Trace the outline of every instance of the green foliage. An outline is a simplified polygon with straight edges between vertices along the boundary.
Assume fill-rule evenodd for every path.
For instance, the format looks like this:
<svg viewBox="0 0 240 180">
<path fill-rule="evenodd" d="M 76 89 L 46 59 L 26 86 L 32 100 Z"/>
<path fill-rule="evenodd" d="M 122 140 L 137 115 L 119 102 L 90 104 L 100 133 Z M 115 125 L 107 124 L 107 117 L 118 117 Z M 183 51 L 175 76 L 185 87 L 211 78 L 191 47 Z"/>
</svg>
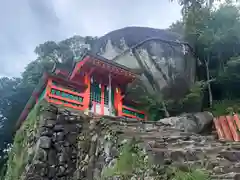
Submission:
<svg viewBox="0 0 240 180">
<path fill-rule="evenodd" d="M 197 82 L 193 85 L 192 86 L 189 91 L 183 98 L 179 100 L 178 104 L 181 105 L 182 103 L 182 111 L 180 108 L 179 110 L 183 112 L 193 112 L 202 108 L 197 108 L 195 107 L 199 105 L 201 106 L 203 96 L 203 92 L 206 87 L 206 83 L 202 81 L 198 81 L 200 82 Z"/>
<path fill-rule="evenodd" d="M 140 97 L 141 102 L 143 105 L 142 109 L 143 108 L 146 111 L 148 115 L 148 119 L 154 121 L 159 120 L 159 118 L 164 117 L 164 112 L 163 107 L 164 109 L 162 102 L 164 101 L 161 97 L 160 95 L 156 94 L 146 94 L 142 96 L 144 97 Z"/>
<path fill-rule="evenodd" d="M 120 151 L 120 155 L 117 160 L 113 167 L 106 167 L 103 169 L 102 178 L 103 179 L 108 179 L 106 178 L 117 176 L 115 177 L 120 177 L 127 180 L 127 179 L 131 178 L 134 174 L 140 176 L 144 173 L 144 169 L 146 168 L 146 163 L 144 154 L 140 148 L 138 147 L 138 143 L 135 139 L 131 139 L 133 140 L 129 141 L 121 147 Z"/>
<path fill-rule="evenodd" d="M 184 34 L 184 25 L 183 21 L 178 21 L 180 20 L 176 21 L 175 23 L 171 24 L 171 27 L 170 25 L 169 30 L 173 32 L 178 33 L 178 34 L 183 36 Z"/>
<path fill-rule="evenodd" d="M 74 61 L 74 57 L 79 57 L 84 52 L 85 48 L 83 45 L 85 43 L 89 43 L 91 47 L 96 38 L 76 36 L 67 39 L 59 42 L 48 41 L 36 47 L 35 52 L 38 56 L 37 59 L 29 63 L 22 74 L 21 78 L 8 78 L 6 77 L 0 78 L 0 143 L 0 170 L 5 163 L 1 162 L 6 162 L 5 157 L 5 149 L 11 144 L 13 140 L 15 124 L 32 93 L 33 89 L 35 88 L 44 72 L 51 72 L 53 68 L 55 62 L 62 62 L 65 68 L 71 68 Z"/>
<path fill-rule="evenodd" d="M 36 132 L 37 126 L 37 116 L 39 111 L 40 103 L 41 105 L 40 101 L 39 104 L 35 105 L 34 109 L 31 111 L 21 127 L 17 132 L 15 136 L 13 146 L 10 152 L 9 153 L 9 158 L 7 164 L 7 170 L 5 178 L 5 180 L 16 180 L 21 179 L 21 176 L 27 163 L 32 159 L 29 158 L 32 158 L 30 150 L 30 145 L 28 140 L 32 138 Z"/>
<path fill-rule="evenodd" d="M 240 88 L 240 77 L 238 71 L 239 67 L 240 45 L 239 43 L 240 39 L 239 27 L 240 28 L 240 10 L 238 5 L 236 5 L 235 1 L 221 1 L 221 5 L 217 8 L 213 5 L 216 0 L 209 1 L 203 0 L 181 0 L 179 2 L 182 7 L 183 17 L 182 26 L 180 22 L 174 23 L 170 29 L 182 32 L 182 33 L 186 40 L 190 43 L 194 50 L 195 55 L 200 59 L 200 63 L 197 69 L 198 77 L 199 80 L 204 80 L 215 79 L 211 83 L 212 94 L 215 101 L 212 109 L 215 114 L 225 114 L 232 111 L 234 104 L 238 104 L 238 100 L 234 100 L 240 98 L 240 93 L 238 92 Z M 209 77 L 207 77 L 207 72 L 209 72 Z M 231 105 L 229 105 L 228 101 L 231 101 Z M 182 31 L 179 27 L 183 27 Z"/>
<path fill-rule="evenodd" d="M 168 100 L 166 103 L 167 108 L 170 114 L 174 116 L 175 115 L 181 114 L 183 112 L 195 112 L 201 109 L 202 104 L 203 92 L 205 88 L 206 84 L 205 82 L 201 81 L 199 81 L 192 85 L 187 93 L 181 98 L 177 100 Z"/>
<path fill-rule="evenodd" d="M 16 120 L 18 119 L 19 115 L 26 103 L 31 92 L 31 89 L 21 84 L 21 79 L 19 78 L 0 78 L 0 95 L 1 93 L 0 100 L 0 163 L 2 157 L 4 161 L 5 152 L 7 152 L 5 150 L 9 145 L 12 141 L 13 134 L 15 126 Z M 0 164 L 0 170 L 1 168 L 1 162 Z"/>
<path fill-rule="evenodd" d="M 77 57 L 81 56 L 85 49 L 85 47 L 83 45 L 86 43 L 90 43 L 93 41 L 90 36 L 85 38 L 80 36 L 73 36 L 73 37 L 66 39 L 57 43 L 57 42 L 52 41 L 48 41 L 42 44 L 41 44 L 35 48 L 35 53 L 42 59 L 48 59 L 51 61 L 56 62 L 60 62 L 64 64 L 65 66 L 69 66 L 71 67 L 75 57 Z"/>
<path fill-rule="evenodd" d="M 216 79 L 216 83 L 215 83 L 218 89 L 222 92 L 221 95 L 223 97 L 229 99 L 239 99 L 240 97 L 239 89 L 240 87 L 240 77 L 239 72 L 240 64 L 240 60 L 239 56 L 237 57 L 233 57 L 229 59 L 229 60 L 224 67 L 224 71 L 222 71 Z"/>
<path fill-rule="evenodd" d="M 203 92 L 206 86 L 206 82 L 200 81 L 192 85 L 192 86 L 188 92 L 180 99 L 176 100 L 167 99 L 167 100 L 163 99 L 161 95 L 157 94 L 153 94 L 147 93 L 145 90 L 145 93 L 141 93 L 138 90 L 139 94 L 138 92 L 139 99 L 143 105 L 142 107 L 148 114 L 148 119 L 154 121 L 158 120 L 164 117 L 163 104 L 162 102 L 164 101 L 167 110 L 170 114 L 172 116 L 180 114 L 183 112 L 195 112 L 201 109 L 203 94 Z"/>
<path fill-rule="evenodd" d="M 3 158 L 2 158 L 0 173 L 0 180 L 5 180 L 5 174 L 7 170 L 7 163 L 8 157 L 6 156 Z"/>
<path fill-rule="evenodd" d="M 172 180 L 210 180 L 209 175 L 209 173 L 207 171 L 199 169 L 188 169 L 188 171 L 187 172 L 177 169 L 173 170 L 174 176 Z"/>
<path fill-rule="evenodd" d="M 216 101 L 215 100 L 213 107 L 210 109 L 214 116 L 228 115 L 232 115 L 234 113 L 240 113 L 240 100 L 236 99 L 237 100 L 228 100 L 224 99 L 226 100 Z"/>
</svg>

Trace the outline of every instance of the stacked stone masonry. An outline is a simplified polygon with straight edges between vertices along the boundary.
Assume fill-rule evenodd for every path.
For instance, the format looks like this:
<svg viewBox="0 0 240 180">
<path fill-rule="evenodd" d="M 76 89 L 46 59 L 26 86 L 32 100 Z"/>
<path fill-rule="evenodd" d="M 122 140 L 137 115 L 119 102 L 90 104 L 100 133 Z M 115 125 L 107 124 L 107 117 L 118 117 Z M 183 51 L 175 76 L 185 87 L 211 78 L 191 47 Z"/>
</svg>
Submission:
<svg viewBox="0 0 240 180">
<path fill-rule="evenodd" d="M 83 114 L 56 107 L 52 105 L 47 105 L 49 106 L 40 108 L 39 121 L 40 126 L 37 133 L 33 139 L 35 139 L 35 151 L 34 158 L 26 165 L 25 170 L 22 176 L 24 180 L 53 180 L 57 179 L 62 180 L 87 180 L 100 179 L 103 167 L 110 166 L 119 154 L 119 146 L 123 141 L 134 137 L 140 140 L 143 147 L 156 164 L 163 166 L 167 166 L 171 165 L 181 167 L 188 164 L 192 166 L 201 167 L 210 170 L 212 179 L 240 179 L 240 143 L 220 142 L 213 136 L 203 136 L 191 133 L 188 133 L 168 127 L 159 122 L 142 122 L 118 118 L 87 116 Z"/>
</svg>

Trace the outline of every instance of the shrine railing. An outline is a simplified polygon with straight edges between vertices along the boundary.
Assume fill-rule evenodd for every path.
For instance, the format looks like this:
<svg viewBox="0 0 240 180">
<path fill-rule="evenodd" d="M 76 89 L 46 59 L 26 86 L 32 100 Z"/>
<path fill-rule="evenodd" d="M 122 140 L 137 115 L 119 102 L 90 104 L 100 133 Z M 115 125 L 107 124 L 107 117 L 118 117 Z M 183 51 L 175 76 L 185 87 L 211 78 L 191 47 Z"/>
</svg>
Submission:
<svg viewBox="0 0 240 180">
<path fill-rule="evenodd" d="M 237 114 L 233 114 L 235 115 L 222 116 L 214 118 L 214 123 L 218 136 L 218 137 L 220 140 L 235 141 L 240 141 L 240 122 L 239 115 Z"/>
<path fill-rule="evenodd" d="M 122 116 L 129 117 L 127 118 L 132 118 L 141 120 L 145 120 L 146 116 L 144 112 L 142 111 L 140 111 L 136 109 L 128 107 L 124 105 L 123 104 L 122 111 Z"/>
<path fill-rule="evenodd" d="M 60 105 L 64 105 L 64 106 L 80 110 L 83 110 L 83 102 L 84 98 L 83 95 L 77 92 L 63 87 L 59 87 L 56 85 L 52 85 L 54 84 L 50 85 L 46 88 L 50 89 L 48 91 L 48 98 L 49 102 Z"/>
</svg>

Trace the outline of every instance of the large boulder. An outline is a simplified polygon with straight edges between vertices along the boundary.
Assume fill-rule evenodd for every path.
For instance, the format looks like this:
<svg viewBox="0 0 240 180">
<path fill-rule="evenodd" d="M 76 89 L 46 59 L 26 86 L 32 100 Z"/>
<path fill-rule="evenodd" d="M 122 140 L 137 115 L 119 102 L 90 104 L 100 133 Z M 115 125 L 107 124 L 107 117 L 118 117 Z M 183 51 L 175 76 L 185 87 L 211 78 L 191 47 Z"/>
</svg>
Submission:
<svg viewBox="0 0 240 180">
<path fill-rule="evenodd" d="M 178 34 L 165 30 L 143 27 L 127 27 L 125 28 L 113 31 L 99 38 L 94 44 L 92 48 L 92 51 L 108 59 L 119 63 L 133 69 L 137 72 L 142 72 L 140 78 L 148 88 L 149 92 L 161 92 L 166 98 L 166 96 L 171 99 L 181 98 L 195 81 L 195 76 L 196 58 L 194 57 L 188 44 L 183 42 L 183 39 Z"/>
<path fill-rule="evenodd" d="M 213 115 L 209 112 L 199 112 L 197 113 L 189 113 L 183 114 L 179 116 L 166 118 L 160 120 L 161 123 L 171 126 L 173 128 L 180 129 L 186 132 L 201 133 L 207 131 L 205 130 L 212 126 L 213 120 Z"/>
</svg>

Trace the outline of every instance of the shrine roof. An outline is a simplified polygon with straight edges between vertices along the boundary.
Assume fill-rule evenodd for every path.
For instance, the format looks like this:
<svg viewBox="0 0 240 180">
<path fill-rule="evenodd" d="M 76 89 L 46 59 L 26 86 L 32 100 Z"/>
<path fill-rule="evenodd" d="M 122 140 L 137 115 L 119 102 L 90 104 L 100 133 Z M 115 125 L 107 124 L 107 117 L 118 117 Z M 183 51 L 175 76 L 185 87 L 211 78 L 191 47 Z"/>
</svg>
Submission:
<svg viewBox="0 0 240 180">
<path fill-rule="evenodd" d="M 96 59 L 101 61 L 103 62 L 119 68 L 132 73 L 135 74 L 136 74 L 132 69 L 118 63 L 103 57 L 104 56 L 101 56 L 97 54 L 95 54 L 89 51 L 85 52 L 84 54 L 79 61 L 75 62 L 77 63 L 81 61 L 86 57 L 89 56 Z"/>
</svg>

